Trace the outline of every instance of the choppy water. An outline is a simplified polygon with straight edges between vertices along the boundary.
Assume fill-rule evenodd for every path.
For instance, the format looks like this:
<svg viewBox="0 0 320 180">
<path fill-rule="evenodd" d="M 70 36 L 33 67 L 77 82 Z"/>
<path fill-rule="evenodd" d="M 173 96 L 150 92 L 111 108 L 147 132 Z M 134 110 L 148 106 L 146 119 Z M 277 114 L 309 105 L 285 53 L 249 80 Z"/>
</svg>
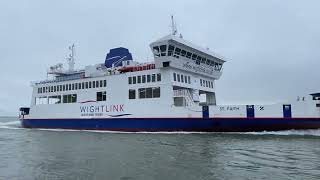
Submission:
<svg viewBox="0 0 320 180">
<path fill-rule="evenodd" d="M 85 131 L 45 130 L 24 129 L 20 127 L 19 122 L 16 118 L 0 118 L 0 179 L 67 179 L 118 179 L 122 180 L 145 179 L 173 179 L 177 180 L 182 179 L 300 179 L 320 179 L 320 130 L 270 132 L 254 133 L 145 133 L 120 133 Z"/>
</svg>

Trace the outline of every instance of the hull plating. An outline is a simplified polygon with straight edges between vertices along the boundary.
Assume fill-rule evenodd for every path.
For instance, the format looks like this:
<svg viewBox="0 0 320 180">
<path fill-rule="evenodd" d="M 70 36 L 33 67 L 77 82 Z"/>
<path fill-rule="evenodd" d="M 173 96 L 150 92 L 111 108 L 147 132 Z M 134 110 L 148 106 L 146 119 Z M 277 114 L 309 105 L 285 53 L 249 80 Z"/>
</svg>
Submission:
<svg viewBox="0 0 320 180">
<path fill-rule="evenodd" d="M 212 119 L 194 118 L 106 118 L 104 119 L 21 119 L 22 126 L 28 128 L 37 128 L 60 129 L 70 129 L 93 130 L 123 131 L 128 132 L 137 132 L 142 131 L 149 132 L 178 131 L 201 132 L 238 132 L 261 131 L 274 131 L 294 129 L 316 129 L 320 128 L 320 118 L 216 118 Z"/>
</svg>

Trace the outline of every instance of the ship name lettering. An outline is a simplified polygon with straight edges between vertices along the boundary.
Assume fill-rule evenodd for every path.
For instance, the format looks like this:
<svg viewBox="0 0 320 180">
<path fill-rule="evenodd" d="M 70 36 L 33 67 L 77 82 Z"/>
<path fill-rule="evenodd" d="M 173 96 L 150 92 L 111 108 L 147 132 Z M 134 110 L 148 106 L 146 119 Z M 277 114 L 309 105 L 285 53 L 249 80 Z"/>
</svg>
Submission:
<svg viewBox="0 0 320 180">
<path fill-rule="evenodd" d="M 237 106 L 229 106 L 225 107 L 220 107 L 220 111 L 238 111 L 241 109 Z"/>
</svg>

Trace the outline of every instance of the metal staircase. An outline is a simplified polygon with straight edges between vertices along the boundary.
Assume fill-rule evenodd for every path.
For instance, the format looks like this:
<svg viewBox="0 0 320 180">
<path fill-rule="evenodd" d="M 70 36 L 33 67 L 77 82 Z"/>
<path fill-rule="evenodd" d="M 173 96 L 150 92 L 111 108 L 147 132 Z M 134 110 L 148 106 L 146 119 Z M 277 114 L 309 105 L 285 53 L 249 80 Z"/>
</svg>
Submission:
<svg viewBox="0 0 320 180">
<path fill-rule="evenodd" d="M 195 104 L 191 95 L 190 91 L 187 89 L 179 89 L 177 90 L 173 90 L 173 97 L 183 97 L 184 99 L 184 106 L 194 106 Z"/>
</svg>

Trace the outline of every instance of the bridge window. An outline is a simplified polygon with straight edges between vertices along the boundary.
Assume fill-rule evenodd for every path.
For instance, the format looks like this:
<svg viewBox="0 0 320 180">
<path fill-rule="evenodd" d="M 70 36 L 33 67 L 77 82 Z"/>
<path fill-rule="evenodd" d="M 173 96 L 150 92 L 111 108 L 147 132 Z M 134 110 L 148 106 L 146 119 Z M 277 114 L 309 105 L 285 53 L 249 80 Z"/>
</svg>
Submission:
<svg viewBox="0 0 320 180">
<path fill-rule="evenodd" d="M 172 56 L 173 52 L 175 47 L 171 45 L 169 45 L 168 50 L 168 56 Z"/>
<path fill-rule="evenodd" d="M 61 102 L 61 95 L 56 95 L 58 96 L 49 96 L 48 99 L 48 103 L 51 104 L 60 104 Z"/>
<path fill-rule="evenodd" d="M 85 88 L 88 89 L 89 87 L 89 83 L 87 82 L 85 82 Z"/>
<path fill-rule="evenodd" d="M 202 86 L 202 79 L 200 79 L 200 86 Z"/>
<path fill-rule="evenodd" d="M 141 76 L 137 76 L 137 83 L 140 84 L 141 82 Z"/>
<path fill-rule="evenodd" d="M 191 84 L 191 79 L 189 75 L 188 78 L 188 84 Z"/>
<path fill-rule="evenodd" d="M 197 55 L 196 54 L 192 54 L 192 60 L 196 60 L 197 59 Z"/>
<path fill-rule="evenodd" d="M 92 81 L 92 87 L 95 88 L 96 86 L 96 85 L 95 81 Z"/>
<path fill-rule="evenodd" d="M 187 51 L 186 57 L 190 59 L 192 55 L 192 53 L 188 52 Z"/>
<path fill-rule="evenodd" d="M 177 74 L 177 81 L 180 82 L 180 74 Z"/>
<path fill-rule="evenodd" d="M 184 57 L 186 56 L 186 51 L 184 50 L 181 51 L 181 56 Z"/>
<path fill-rule="evenodd" d="M 107 85 L 107 81 L 105 79 L 103 82 L 103 86 L 106 87 Z"/>
<path fill-rule="evenodd" d="M 200 65 L 200 64 L 202 57 L 198 56 L 196 62 L 196 64 Z"/>
<path fill-rule="evenodd" d="M 206 64 L 209 65 L 211 64 L 211 61 L 210 60 L 206 60 Z"/>
<path fill-rule="evenodd" d="M 132 89 L 129 89 L 129 99 L 136 99 L 136 90 Z"/>
<path fill-rule="evenodd" d="M 96 100 L 99 101 L 106 101 L 106 91 L 101 91 L 103 92 L 97 92 L 96 95 Z"/>
<path fill-rule="evenodd" d="M 187 83 L 187 76 L 184 76 L 185 80 L 184 82 Z"/>
<path fill-rule="evenodd" d="M 173 76 L 175 82 L 176 80 L 176 73 L 173 73 Z"/>
<path fill-rule="evenodd" d="M 206 64 L 206 58 L 203 58 L 202 56 L 201 62 L 204 64 Z"/>
<path fill-rule="evenodd" d="M 176 48 L 175 50 L 175 54 L 178 55 L 180 55 L 181 49 L 180 48 Z"/>
<path fill-rule="evenodd" d="M 181 73 L 181 82 L 184 83 L 184 77 Z"/>
<path fill-rule="evenodd" d="M 99 88 L 99 81 L 96 81 L 96 87 Z"/>
<path fill-rule="evenodd" d="M 157 75 L 157 81 L 161 81 L 161 74 L 159 72 Z"/>
<path fill-rule="evenodd" d="M 153 53 L 155 57 L 160 57 L 159 51 L 160 53 L 159 48 L 160 47 L 156 46 L 154 47 L 153 48 Z"/>
<path fill-rule="evenodd" d="M 162 45 L 160 46 L 161 56 L 166 56 L 167 46 L 166 45 Z"/>
<path fill-rule="evenodd" d="M 210 62 L 210 66 L 214 66 L 214 61 L 209 60 Z"/>
<path fill-rule="evenodd" d="M 92 82 L 90 80 L 89 84 L 89 88 L 92 88 Z"/>
</svg>

